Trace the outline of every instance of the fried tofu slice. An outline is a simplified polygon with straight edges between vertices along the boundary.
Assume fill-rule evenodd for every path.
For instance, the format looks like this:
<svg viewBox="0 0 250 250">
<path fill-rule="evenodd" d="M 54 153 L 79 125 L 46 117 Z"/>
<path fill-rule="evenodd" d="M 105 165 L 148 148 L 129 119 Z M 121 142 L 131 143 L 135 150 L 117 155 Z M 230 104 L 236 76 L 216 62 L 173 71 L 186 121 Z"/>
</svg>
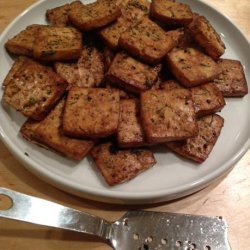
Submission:
<svg viewBox="0 0 250 250">
<path fill-rule="evenodd" d="M 10 82 L 13 80 L 14 80 L 14 75 L 19 71 L 23 69 L 21 68 L 25 65 L 26 57 L 22 56 L 21 56 L 17 58 L 14 62 L 11 68 L 5 78 L 3 82 L 3 87 L 4 87 Z"/>
<path fill-rule="evenodd" d="M 114 58 L 108 71 L 106 74 L 106 78 L 112 83 L 121 87 L 128 91 L 135 93 L 139 93 L 149 89 L 156 83 L 159 74 L 161 69 L 161 65 L 159 64 L 155 66 L 150 66 L 139 61 L 130 56 L 123 52 L 121 52 L 116 54 L 115 58 Z"/>
<path fill-rule="evenodd" d="M 100 171 L 108 185 L 112 186 L 118 184 L 128 181 L 136 177 L 137 175 L 153 166 L 156 162 L 152 152 L 149 150 L 119 150 L 116 146 L 111 143 L 106 143 L 93 147 L 95 148 L 91 151 L 91 155 L 96 166 Z"/>
<path fill-rule="evenodd" d="M 219 89 L 225 97 L 242 97 L 248 93 L 248 87 L 243 67 L 240 61 L 236 60 L 226 59 L 221 59 L 218 61 L 218 65 L 222 68 L 222 72 L 213 82 Z"/>
<path fill-rule="evenodd" d="M 64 135 L 62 129 L 62 121 L 63 111 L 65 100 L 62 100 L 48 115 L 45 119 L 41 121 L 36 123 L 36 125 L 31 121 L 27 121 L 24 126 L 26 131 L 21 128 L 21 133 L 26 137 L 31 138 L 31 140 L 35 140 L 37 142 L 41 145 L 45 145 L 45 147 L 53 150 L 62 155 L 75 160 L 79 160 L 83 159 L 92 148 L 94 146 L 94 142 L 90 140 L 83 140 L 71 138 Z M 32 129 L 27 135 L 27 127 L 31 122 Z"/>
<path fill-rule="evenodd" d="M 194 106 L 191 94 L 189 90 L 183 89 L 174 89 L 170 91 L 158 90 L 152 90 L 146 91 L 141 94 L 140 102 L 141 106 L 141 116 L 142 124 L 146 137 L 147 141 L 150 143 L 160 143 L 169 141 L 182 140 L 196 135 L 198 131 L 195 115 Z"/>
<path fill-rule="evenodd" d="M 71 7 L 69 13 L 68 13 L 70 21 L 78 28 L 83 31 L 87 31 L 97 29 L 109 24 L 110 23 L 116 20 L 121 14 L 121 10 L 119 6 L 116 1 L 117 0 L 100 0 L 93 3 L 87 4 L 85 5 L 80 3 L 75 5 Z"/>
<path fill-rule="evenodd" d="M 159 63 L 164 56 L 166 55 L 169 50 L 173 48 L 174 40 L 169 36 L 166 33 L 162 28 L 148 18 L 142 18 L 138 23 L 126 31 L 120 36 L 119 41 L 119 46 L 125 50 L 132 55 L 138 58 L 146 63 L 153 64 Z"/>
<path fill-rule="evenodd" d="M 70 8 L 70 5 L 68 4 L 66 4 L 55 8 L 49 9 L 46 12 L 46 18 L 49 23 L 54 26 L 63 27 L 67 26 L 69 20 L 68 19 L 68 12 Z"/>
<path fill-rule="evenodd" d="M 208 84 L 203 84 L 199 86 L 191 88 L 192 98 L 193 98 L 195 111 L 197 117 L 201 117 L 207 115 L 215 113 L 221 110 L 225 105 L 225 101 L 223 96 L 220 90 L 212 83 L 206 83 Z"/>
<path fill-rule="evenodd" d="M 196 112 L 196 117 L 200 117 L 218 112 L 219 111 L 225 106 L 225 101 L 223 96 L 220 90 L 212 83 L 207 83 L 196 87 L 190 88 L 191 93 L 194 104 L 195 114 Z M 165 90 L 170 91 L 174 89 L 178 89 L 183 88 L 179 83 L 174 80 L 169 80 L 163 83 L 162 82 L 161 88 Z"/>
<path fill-rule="evenodd" d="M 220 56 L 224 54 L 225 50 L 225 45 L 220 36 L 216 31 L 209 21 L 203 16 L 196 15 L 196 16 L 193 20 L 189 25 L 188 28 L 196 41 L 205 51 L 205 52 L 215 60 L 217 60 Z"/>
<path fill-rule="evenodd" d="M 120 100 L 120 115 L 117 136 L 118 145 L 122 148 L 136 147 L 145 146 L 145 138 L 143 130 L 140 122 L 139 115 L 139 109 L 138 104 L 135 99 L 128 99 L 124 100 Z"/>
<path fill-rule="evenodd" d="M 214 79 L 221 73 L 221 69 L 212 58 L 204 54 L 197 49 L 189 47 L 191 48 L 175 48 L 170 51 L 167 55 L 167 61 L 171 71 L 177 79 L 183 86 L 188 87 L 193 87 L 210 81 Z"/>
<path fill-rule="evenodd" d="M 173 1 L 165 0 L 166 1 L 158 0 L 152 0 L 152 2 L 150 8 L 150 15 L 154 18 L 165 23 L 169 26 L 175 26 L 173 27 L 180 26 L 185 26 L 189 24 L 192 20 L 193 18 L 193 14 L 191 8 L 186 4 Z"/>
<path fill-rule="evenodd" d="M 81 87 L 96 87 L 100 85 L 104 78 L 104 60 L 101 52 L 100 52 L 95 48 L 88 47 L 84 47 L 82 51 L 81 56 L 76 63 L 66 63 L 56 62 L 54 65 L 56 72 L 64 79 L 69 83 L 70 87 L 76 86 Z"/>
<path fill-rule="evenodd" d="M 85 88 L 73 87 L 69 90 L 68 94 L 64 112 L 63 121 L 63 129 L 65 133 L 69 136 L 83 138 L 97 138 L 106 137 L 112 134 L 116 133 L 118 125 L 119 115 L 119 108 L 120 94 L 118 90 L 112 89 L 90 88 Z"/>
<path fill-rule="evenodd" d="M 28 26 L 23 30 L 15 36 L 7 41 L 5 44 L 5 48 L 6 48 L 8 52 L 18 55 L 30 56 L 31 58 L 33 55 L 33 51 L 38 32 L 43 25 L 34 24 Z"/>
<path fill-rule="evenodd" d="M 33 55 L 36 59 L 47 61 L 61 61 L 77 59 L 80 57 L 82 49 L 82 36 L 79 31 L 72 27 L 63 27 L 45 26 L 40 29 L 37 35 L 37 41 L 34 46 Z"/>
<path fill-rule="evenodd" d="M 224 123 L 224 119 L 220 116 L 216 114 L 210 115 L 202 117 L 198 121 L 199 132 L 197 136 L 188 139 L 184 141 L 169 142 L 166 144 L 168 148 L 180 155 L 184 157 L 192 160 L 198 163 L 202 163 L 207 159 L 213 148 L 219 136 Z"/>
<path fill-rule="evenodd" d="M 79 78 L 81 83 L 80 86 L 83 87 L 95 87 L 100 85 L 104 78 L 104 61 L 102 53 L 97 50 L 96 48 L 92 47 L 84 47 L 84 48 L 79 59 L 77 63 L 79 71 Z"/>
<path fill-rule="evenodd" d="M 67 83 L 50 68 L 42 65 L 30 59 L 26 58 L 23 63 L 22 69 L 13 75 L 12 79 L 6 86 L 4 90 L 4 96 L 3 94 L 4 101 L 18 111 L 20 111 L 23 115 L 31 118 L 35 120 L 42 120 L 46 115 L 55 105 L 64 93 L 67 87 Z"/>
<path fill-rule="evenodd" d="M 149 8 L 150 4 L 147 0 L 131 0 L 120 10 L 122 11 L 122 15 L 117 19 L 117 21 L 102 29 L 99 33 L 108 47 L 114 50 L 117 50 L 119 46 L 118 44 L 120 36 L 120 35 L 142 18 L 143 16 L 147 16 L 149 12 Z"/>
</svg>

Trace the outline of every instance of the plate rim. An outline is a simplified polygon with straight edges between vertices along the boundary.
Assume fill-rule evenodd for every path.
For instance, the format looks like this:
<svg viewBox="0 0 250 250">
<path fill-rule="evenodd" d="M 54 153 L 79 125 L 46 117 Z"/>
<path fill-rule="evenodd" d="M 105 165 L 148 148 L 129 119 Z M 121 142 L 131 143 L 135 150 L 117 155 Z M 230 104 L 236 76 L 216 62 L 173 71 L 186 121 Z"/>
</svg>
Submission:
<svg viewBox="0 0 250 250">
<path fill-rule="evenodd" d="M 53 173 L 48 172 L 47 168 L 41 168 L 38 163 L 24 156 L 20 149 L 15 145 L 11 141 L 5 133 L 0 123 L 0 138 L 3 143 L 18 161 L 22 163 L 22 166 L 40 178 L 58 188 L 81 197 L 93 200 L 111 203 L 142 204 L 144 203 L 151 204 L 158 202 L 170 200 L 182 197 L 197 191 L 203 188 L 226 172 L 232 169 L 236 163 L 240 160 L 250 147 L 250 138 L 246 139 L 245 143 L 241 147 L 233 156 L 230 160 L 223 164 L 223 168 L 219 168 L 208 174 L 206 178 L 202 177 L 188 187 L 186 184 L 181 186 L 167 189 L 167 193 L 164 189 L 150 191 L 145 198 L 145 192 L 124 192 L 117 190 L 111 190 L 107 194 L 107 190 L 95 189 L 85 186 L 83 191 L 79 183 L 74 183 L 74 185 L 68 180 L 62 180 L 60 176 L 58 177 Z M 4 39 L 9 31 L 24 15 L 45 2 L 49 2 L 49 0 L 41 0 L 34 3 L 20 13 L 17 17 L 12 20 L 2 32 L 0 36 L 0 42 Z M 226 19 L 226 21 L 238 31 L 248 46 L 250 52 L 250 43 L 248 39 L 238 26 L 227 16 L 217 10 L 212 6 L 203 0 L 198 0 L 197 2 L 203 4 L 207 8 Z"/>
</svg>

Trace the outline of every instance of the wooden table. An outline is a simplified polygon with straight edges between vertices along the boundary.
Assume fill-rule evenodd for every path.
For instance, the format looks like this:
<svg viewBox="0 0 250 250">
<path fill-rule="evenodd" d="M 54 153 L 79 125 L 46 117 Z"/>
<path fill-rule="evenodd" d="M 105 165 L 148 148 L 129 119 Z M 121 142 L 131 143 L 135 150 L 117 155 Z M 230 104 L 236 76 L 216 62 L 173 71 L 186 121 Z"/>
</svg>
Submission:
<svg viewBox="0 0 250 250">
<path fill-rule="evenodd" d="M 222 215 L 228 222 L 229 226 L 229 240 L 233 250 L 245 250 L 250 248 L 250 150 L 226 177 L 224 176 L 203 190 L 185 198 L 169 202 L 149 206 L 126 206 L 105 204 L 82 199 L 65 193 L 55 188 L 40 180 L 27 171 L 23 166 L 19 164 L 2 143 L 0 143 L 0 185 L 12 189 L 60 203 L 104 218 L 111 221 L 120 218 L 123 213 L 128 210 L 137 208 L 158 211 L 164 211 L 197 214 L 212 216 Z M 60 249 L 87 249 L 104 250 L 112 248 L 99 241 L 94 237 L 86 236 L 81 234 L 58 230 L 21 223 L 8 220 L 0 219 L 0 250 L 39 250 L 45 249 L 49 250 Z M 230 17 L 250 39 L 250 5 L 248 0 L 220 0 L 206 0 L 218 10 Z M 21 12 L 36 0 L 0 0 L 0 32 Z"/>
</svg>

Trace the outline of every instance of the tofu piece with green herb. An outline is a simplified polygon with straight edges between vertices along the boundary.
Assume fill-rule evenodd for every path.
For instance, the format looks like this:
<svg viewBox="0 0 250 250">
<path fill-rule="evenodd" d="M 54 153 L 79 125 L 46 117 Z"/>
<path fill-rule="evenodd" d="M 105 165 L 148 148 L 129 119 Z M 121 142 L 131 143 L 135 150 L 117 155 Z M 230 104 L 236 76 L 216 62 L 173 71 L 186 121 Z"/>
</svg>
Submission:
<svg viewBox="0 0 250 250">
<path fill-rule="evenodd" d="M 215 60 L 217 60 L 220 56 L 224 54 L 225 50 L 225 45 L 220 36 L 210 22 L 203 16 L 196 15 L 193 20 L 189 25 L 188 28 L 191 34 L 200 46 L 204 49 L 207 54 Z"/>
<path fill-rule="evenodd" d="M 77 59 L 80 57 L 82 49 L 82 34 L 76 29 L 72 27 L 62 27 L 48 26 L 44 26 L 40 28 L 36 38 L 36 42 L 34 45 L 33 56 L 37 59 L 47 61 L 61 61 Z"/>
<path fill-rule="evenodd" d="M 68 19 L 68 12 L 70 8 L 70 6 L 69 4 L 65 4 L 65 5 L 60 6 L 50 9 L 49 8 L 46 12 L 46 18 L 49 23 L 54 26 L 63 27 L 67 26 L 69 20 Z"/>
<path fill-rule="evenodd" d="M 139 116 L 139 106 L 136 100 L 134 99 L 126 99 L 120 101 L 120 115 L 118 128 L 117 135 L 117 139 L 119 147 L 123 148 L 136 147 L 145 146 L 145 143 L 146 145 L 144 133 L 141 124 Z"/>
<path fill-rule="evenodd" d="M 199 130 L 199 134 L 192 138 L 189 138 L 183 141 L 170 142 L 166 143 L 167 147 L 178 154 L 184 157 L 192 160 L 198 163 L 202 163 L 207 159 L 213 148 L 220 134 L 222 128 L 224 124 L 224 120 L 220 115 L 214 114 L 215 115 L 210 115 L 202 117 L 197 121 Z"/>
<path fill-rule="evenodd" d="M 191 8 L 186 4 L 178 2 L 167 0 L 152 0 L 152 2 L 150 8 L 150 15 L 157 20 L 161 21 L 169 26 L 175 26 L 173 27 L 180 26 L 185 26 L 189 24 L 192 20 L 193 18 L 193 14 Z"/>
<path fill-rule="evenodd" d="M 23 60 L 22 70 L 20 70 L 12 76 L 12 80 L 8 83 L 4 89 L 4 93 L 3 98 L 6 103 L 11 106 L 15 109 L 20 112 L 25 116 L 29 117 L 35 120 L 42 120 L 49 112 L 55 105 L 61 97 L 65 92 L 68 84 L 50 68 L 42 65 L 30 59 L 27 58 Z"/>
<path fill-rule="evenodd" d="M 92 88 L 85 88 L 73 87 L 69 90 L 66 102 L 63 118 L 63 132 L 69 136 L 80 138 L 99 138 L 106 137 L 113 134 L 117 132 L 119 116 L 119 108 L 120 94 L 119 90 L 112 89 Z"/>
<path fill-rule="evenodd" d="M 175 48 L 170 51 L 167 55 L 167 61 L 172 73 L 181 84 L 186 87 L 193 87 L 210 81 L 216 78 L 220 74 L 222 70 L 213 59 L 203 53 L 197 49 L 191 47 L 187 48 Z"/>
<path fill-rule="evenodd" d="M 24 125 L 24 129 L 21 128 L 21 132 L 25 138 L 31 138 L 31 140 L 35 140 L 38 144 L 50 149 L 62 155 L 75 160 L 82 160 L 88 153 L 92 148 L 94 146 L 94 142 L 90 140 L 76 139 L 65 136 L 62 131 L 62 119 L 65 100 L 61 100 L 54 109 L 50 112 L 46 118 L 34 125 L 34 122 L 28 120 Z M 27 130 L 30 126 L 31 131 Z"/>
<path fill-rule="evenodd" d="M 7 51 L 16 55 L 21 55 L 33 57 L 33 52 L 34 46 L 37 40 L 37 35 L 40 29 L 43 25 L 34 24 L 27 26 L 27 27 L 12 38 L 11 38 L 5 43 L 5 47 Z"/>
<path fill-rule="evenodd" d="M 197 117 L 200 117 L 218 112 L 225 106 L 225 101 L 223 96 L 221 92 L 218 87 L 217 87 L 212 83 L 207 83 L 196 87 L 191 88 L 192 98 L 193 98 L 195 111 Z"/>
<path fill-rule="evenodd" d="M 160 62 L 170 49 L 172 49 L 174 44 L 174 40 L 169 36 L 166 33 L 161 27 L 149 19 L 144 17 L 135 25 L 126 31 L 120 36 L 119 41 L 119 46 L 125 50 L 132 55 L 138 58 L 144 62 L 150 64 L 156 64 Z"/>
<path fill-rule="evenodd" d="M 191 92 L 192 98 L 194 103 L 194 107 L 196 115 L 196 117 L 200 117 L 218 112 L 219 111 L 225 106 L 225 101 L 223 96 L 220 90 L 212 83 L 206 83 L 189 89 Z M 169 80 L 163 83 L 162 82 L 161 88 L 168 91 L 179 88 L 177 89 L 183 88 L 177 81 L 173 80 Z"/>
<path fill-rule="evenodd" d="M 118 18 L 116 22 L 112 23 L 106 27 L 102 28 L 99 33 L 102 38 L 108 47 L 116 51 L 119 47 L 118 43 L 119 41 L 120 35 L 133 25 L 138 21 L 144 16 L 147 16 L 149 12 L 149 7 L 150 3 L 146 0 L 131 0 L 121 8 L 122 15 Z"/>
<path fill-rule="evenodd" d="M 245 96 L 248 92 L 248 87 L 243 67 L 240 61 L 236 60 L 228 59 L 220 59 L 218 62 L 218 66 L 222 67 L 222 71 L 221 73 L 213 82 L 219 89 L 225 97 L 241 97 Z"/>
<path fill-rule="evenodd" d="M 151 66 L 141 62 L 128 55 L 129 54 L 122 52 L 118 52 L 112 62 L 106 75 L 106 79 L 112 83 L 121 87 L 130 92 L 139 93 L 149 89 L 153 87 L 157 80 L 161 69 L 161 65 L 159 64 L 155 66 Z"/>
<path fill-rule="evenodd" d="M 110 143 L 106 143 L 95 146 L 91 153 L 92 158 L 96 166 L 105 180 L 107 184 L 111 186 L 119 184 L 130 180 L 136 177 L 137 175 L 153 166 L 156 162 L 152 152 L 146 149 L 125 150 L 121 150 L 117 148 L 114 144 Z"/>
<path fill-rule="evenodd" d="M 74 26 L 83 31 L 88 31 L 103 27 L 109 24 L 117 19 L 121 14 L 121 10 L 116 0 L 98 0 L 98 1 L 88 4 L 82 4 L 81 2 L 71 7 L 69 13 L 68 13 L 70 21 L 71 21 Z"/>
<path fill-rule="evenodd" d="M 140 109 L 143 129 L 145 133 L 147 141 L 150 143 L 159 143 L 178 140 L 182 140 L 191 137 L 195 136 L 198 132 L 197 124 L 196 119 L 192 97 L 190 91 L 185 89 L 174 89 L 170 91 L 158 90 L 152 90 L 146 91 L 141 94 L 140 103 L 141 111 Z"/>
</svg>

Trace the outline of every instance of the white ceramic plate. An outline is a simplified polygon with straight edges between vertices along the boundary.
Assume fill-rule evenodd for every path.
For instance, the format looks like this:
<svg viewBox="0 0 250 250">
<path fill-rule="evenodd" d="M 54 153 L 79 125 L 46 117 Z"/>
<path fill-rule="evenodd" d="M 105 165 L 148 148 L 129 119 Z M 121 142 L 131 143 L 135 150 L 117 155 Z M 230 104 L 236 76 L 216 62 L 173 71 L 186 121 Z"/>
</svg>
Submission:
<svg viewBox="0 0 250 250">
<path fill-rule="evenodd" d="M 112 187 L 107 186 L 98 172 L 88 159 L 86 159 L 78 163 L 66 159 L 30 143 L 21 138 L 18 134 L 20 127 L 26 119 L 11 108 L 0 105 L 0 132 L 2 140 L 9 149 L 22 164 L 29 170 L 44 180 L 63 190 L 77 195 L 83 197 L 106 202 L 117 203 L 152 203 L 174 199 L 189 194 L 202 188 L 207 185 L 213 180 L 231 168 L 243 155 L 250 146 L 250 115 L 249 111 L 250 103 L 250 94 L 242 98 L 229 98 L 226 100 L 227 104 L 221 113 L 225 120 L 225 124 L 221 134 L 209 158 L 201 165 L 186 161 L 163 148 L 158 148 L 155 152 L 157 163 L 154 167 L 138 176 L 134 179 L 126 183 Z M 231 21 L 211 7 L 204 3 L 199 1 L 188 0 L 184 2 L 189 4 L 193 10 L 206 16 L 211 22 L 222 36 L 227 48 L 224 58 L 239 59 L 244 66 L 247 80 L 250 82 L 250 66 L 249 62 L 250 54 L 250 47 L 248 41 L 235 25 Z M 16 18 L 6 29 L 2 34 L 0 38 L 0 56 L 1 60 L 0 75 L 0 81 L 1 83 L 10 68 L 13 61 L 4 48 L 4 43 L 28 25 L 36 23 L 42 24 L 46 23 L 45 18 L 45 11 L 50 8 L 61 5 L 67 2 L 66 0 L 59 0 L 55 1 L 46 0 L 40 1 L 29 8 Z M 0 99 L 4 91 L 0 90 Z"/>
</svg>

